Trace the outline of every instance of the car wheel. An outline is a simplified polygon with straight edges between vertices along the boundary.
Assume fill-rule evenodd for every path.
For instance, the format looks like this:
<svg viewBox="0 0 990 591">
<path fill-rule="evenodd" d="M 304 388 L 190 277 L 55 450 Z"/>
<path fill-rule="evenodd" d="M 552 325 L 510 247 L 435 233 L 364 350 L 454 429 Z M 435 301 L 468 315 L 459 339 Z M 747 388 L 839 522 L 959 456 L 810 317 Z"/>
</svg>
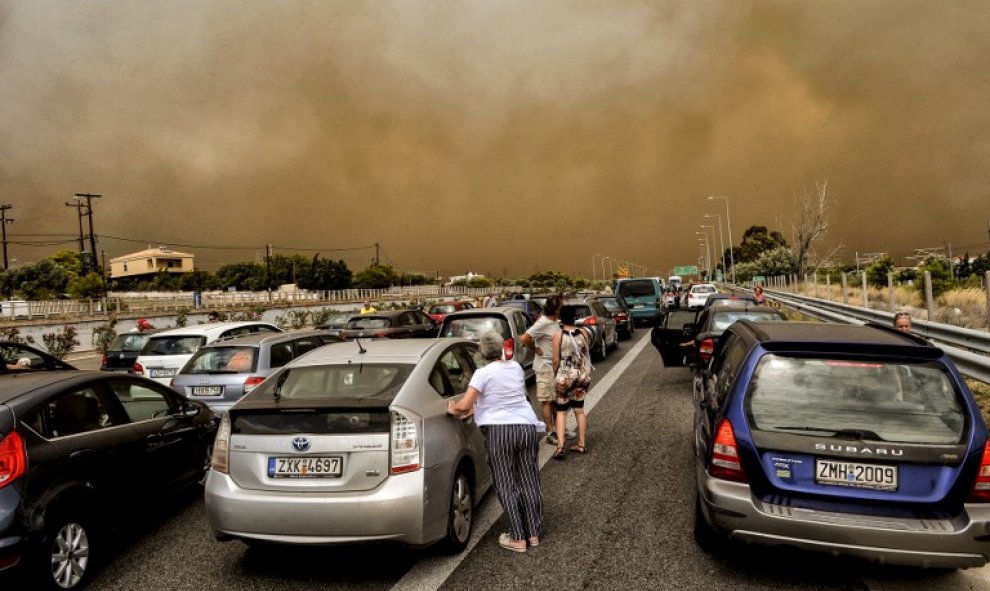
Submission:
<svg viewBox="0 0 990 591">
<path fill-rule="evenodd" d="M 473 494 L 470 481 L 463 470 L 459 470 L 455 476 L 451 490 L 448 517 L 447 533 L 443 545 L 446 552 L 453 553 L 459 553 L 465 549 L 470 538 L 473 526 L 474 509 Z"/>
<path fill-rule="evenodd" d="M 38 558 L 38 568 L 47 588 L 59 590 L 74 590 L 83 588 L 92 576 L 93 566 L 93 554 L 92 550 L 93 532 L 86 520 L 72 515 L 53 519 L 44 540 Z"/>
<path fill-rule="evenodd" d="M 695 513 L 693 533 L 695 540 L 699 547 L 707 553 L 714 554 L 724 549 L 728 542 L 724 537 L 714 530 L 705 518 L 701 508 L 701 500 L 700 495 L 696 492 Z"/>
<path fill-rule="evenodd" d="M 613 332 L 613 340 L 611 346 L 609 347 L 611 350 L 615 350 L 618 348 L 619 344 L 619 334 L 617 330 Z"/>
</svg>

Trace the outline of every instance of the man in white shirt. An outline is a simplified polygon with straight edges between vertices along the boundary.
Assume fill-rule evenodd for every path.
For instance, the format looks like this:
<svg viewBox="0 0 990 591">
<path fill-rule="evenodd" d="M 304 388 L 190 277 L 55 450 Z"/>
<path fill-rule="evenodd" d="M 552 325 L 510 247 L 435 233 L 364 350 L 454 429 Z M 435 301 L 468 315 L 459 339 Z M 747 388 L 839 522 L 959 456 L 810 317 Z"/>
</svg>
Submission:
<svg viewBox="0 0 990 591">
<path fill-rule="evenodd" d="M 547 436 L 547 442 L 553 445 L 557 444 L 556 435 L 550 426 L 554 424 L 553 401 L 555 397 L 555 383 L 551 360 L 553 336 L 560 331 L 558 316 L 563 301 L 559 295 L 551 295 L 544 306 L 541 317 L 522 335 L 521 340 L 524 346 L 534 351 L 536 355 L 533 364 L 537 389 L 537 398 L 540 402 L 544 422 L 551 429 Z"/>
</svg>

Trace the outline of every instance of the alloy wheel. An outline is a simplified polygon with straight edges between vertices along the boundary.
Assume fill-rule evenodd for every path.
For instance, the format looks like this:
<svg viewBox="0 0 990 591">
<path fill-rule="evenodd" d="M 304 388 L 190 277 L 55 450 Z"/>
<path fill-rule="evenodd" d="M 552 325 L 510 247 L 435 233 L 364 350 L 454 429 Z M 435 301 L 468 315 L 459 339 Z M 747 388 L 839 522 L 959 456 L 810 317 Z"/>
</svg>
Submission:
<svg viewBox="0 0 990 591">
<path fill-rule="evenodd" d="M 54 583 L 61 589 L 71 589 L 76 587 L 85 576 L 90 558 L 90 551 L 89 538 L 84 528 L 79 523 L 67 522 L 62 525 L 52 542 L 51 553 L 51 572 Z"/>
<path fill-rule="evenodd" d="M 466 543 L 470 535 L 473 517 L 473 506 L 470 485 L 466 476 L 460 472 L 455 479 L 451 496 L 451 525 L 452 533 L 459 544 Z"/>
</svg>

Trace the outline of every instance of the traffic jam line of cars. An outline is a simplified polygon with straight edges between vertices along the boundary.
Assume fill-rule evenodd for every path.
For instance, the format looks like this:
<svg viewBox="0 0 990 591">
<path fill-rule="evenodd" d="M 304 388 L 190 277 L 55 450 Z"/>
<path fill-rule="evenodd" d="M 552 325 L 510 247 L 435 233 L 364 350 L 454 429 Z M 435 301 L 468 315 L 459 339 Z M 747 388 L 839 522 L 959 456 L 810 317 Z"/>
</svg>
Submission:
<svg viewBox="0 0 990 591">
<path fill-rule="evenodd" d="M 520 341 L 538 301 L 484 308 L 443 309 L 440 323 L 420 310 L 379 312 L 335 320 L 336 327 L 288 333 L 266 323 L 215 323 L 148 334 L 139 355 L 128 333 L 103 365 L 110 371 L 114 355 L 135 357 L 130 373 L 81 371 L 22 344 L 0 343 L 5 363 L 0 375 L 0 571 L 19 565 L 38 583 L 54 589 L 80 589 L 91 578 L 108 530 L 128 521 L 127 499 L 160 498 L 191 486 L 204 485 L 208 525 L 216 539 L 255 543 L 320 544 L 390 541 L 462 551 L 471 535 L 475 509 L 491 484 L 482 436 L 472 421 L 449 420 L 447 402 L 462 395 L 481 362 L 475 341 L 489 329 L 503 335 L 504 357 L 518 360 L 531 376 L 533 355 Z M 687 365 L 693 374 L 695 474 L 697 483 L 695 537 L 701 547 L 714 553 L 735 542 L 793 546 L 898 564 L 954 568 L 984 565 L 990 552 L 990 452 L 986 427 L 972 395 L 945 353 L 922 339 L 879 326 L 856 327 L 790 322 L 779 311 L 749 299 L 686 286 L 677 307 L 665 305 L 661 281 L 649 278 L 618 285 L 628 296 L 596 295 L 564 301 L 594 333 L 593 352 L 602 360 L 639 317 L 652 321 L 651 339 L 666 366 Z"/>
</svg>

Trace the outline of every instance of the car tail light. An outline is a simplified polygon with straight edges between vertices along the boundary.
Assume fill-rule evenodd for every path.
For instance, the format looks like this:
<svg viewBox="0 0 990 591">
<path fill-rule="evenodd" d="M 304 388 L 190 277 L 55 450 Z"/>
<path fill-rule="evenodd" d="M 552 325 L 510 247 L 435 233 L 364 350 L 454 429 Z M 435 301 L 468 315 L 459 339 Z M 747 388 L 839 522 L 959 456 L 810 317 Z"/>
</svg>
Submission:
<svg viewBox="0 0 990 591">
<path fill-rule="evenodd" d="M 711 338 L 706 338 L 700 343 L 699 348 L 699 354 L 701 358 L 704 362 L 708 362 L 711 358 L 714 350 L 714 340 Z"/>
<path fill-rule="evenodd" d="M 105 352 L 104 354 L 103 352 L 101 360 L 101 366 L 105 368 L 108 364 L 108 356 Z"/>
<path fill-rule="evenodd" d="M 244 393 L 246 394 L 250 392 L 263 382 L 265 378 L 262 376 L 253 375 L 248 377 L 245 381 L 243 385 Z"/>
<path fill-rule="evenodd" d="M 510 337 L 504 340 L 503 345 L 503 356 L 505 360 L 512 360 L 514 355 L 514 339 Z"/>
<path fill-rule="evenodd" d="M 222 417 L 214 443 L 213 452 L 211 458 L 211 469 L 220 473 L 227 474 L 229 462 L 229 441 L 231 433 L 231 428 L 229 412 Z"/>
<path fill-rule="evenodd" d="M 135 362 L 132 367 L 132 373 L 136 375 L 143 376 L 144 374 L 144 367 L 139 363 Z"/>
<path fill-rule="evenodd" d="M 731 481 L 746 482 L 746 476 L 741 465 L 733 429 L 731 423 L 726 419 L 722 419 L 717 426 L 710 462 L 709 473 L 712 477 Z"/>
<path fill-rule="evenodd" d="M 390 470 L 392 474 L 398 474 L 416 471 L 421 467 L 420 458 L 420 450 L 417 423 L 400 411 L 393 410 L 391 414 L 392 431 L 391 436 L 391 466 Z"/>
<path fill-rule="evenodd" d="M 0 440 L 0 489 L 14 481 L 24 473 L 26 468 L 26 454 L 21 436 L 15 431 L 11 431 Z"/>
<path fill-rule="evenodd" d="M 377 333 L 376 333 L 375 337 L 380 338 L 391 338 L 393 335 L 387 331 L 382 331 Z"/>
<path fill-rule="evenodd" d="M 583 324 L 586 326 L 592 326 L 597 325 L 597 318 L 594 316 L 590 316 L 583 318 Z"/>
<path fill-rule="evenodd" d="M 990 439 L 985 444 L 981 460 L 980 466 L 972 489 L 966 502 L 990 502 Z"/>
</svg>

